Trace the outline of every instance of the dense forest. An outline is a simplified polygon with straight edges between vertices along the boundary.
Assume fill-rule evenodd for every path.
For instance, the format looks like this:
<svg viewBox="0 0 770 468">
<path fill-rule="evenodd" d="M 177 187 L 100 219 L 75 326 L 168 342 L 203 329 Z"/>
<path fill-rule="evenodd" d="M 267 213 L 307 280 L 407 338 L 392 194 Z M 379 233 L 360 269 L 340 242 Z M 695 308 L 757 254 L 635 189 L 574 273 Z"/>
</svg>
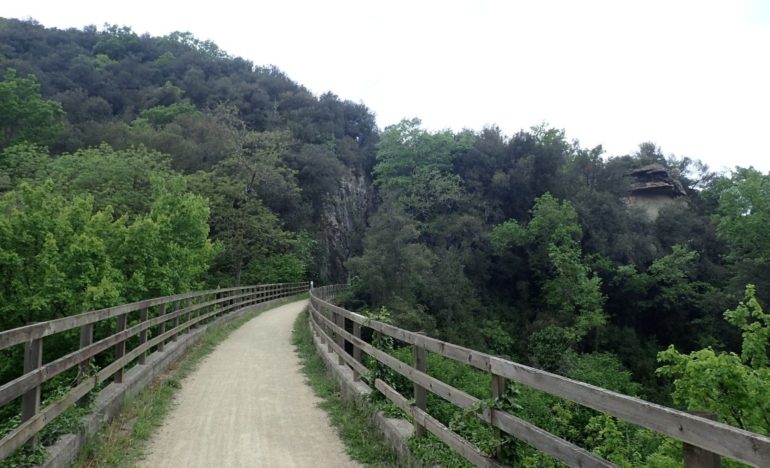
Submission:
<svg viewBox="0 0 770 468">
<path fill-rule="evenodd" d="M 0 330 L 130 301 L 205 287 L 282 281 L 351 282 L 345 305 L 408 328 L 628 394 L 680 407 L 715 412 L 723 422 L 770 435 L 770 316 L 762 310 L 770 298 L 770 176 L 749 167 L 718 175 L 696 160 L 666 155 L 653 143 L 643 142 L 634 155 L 611 155 L 566 139 L 564 131 L 540 125 L 508 135 L 495 126 L 476 131 L 427 131 L 416 118 L 380 130 L 366 105 L 344 101 L 329 93 L 317 97 L 273 67 L 258 67 L 186 32 L 155 38 L 120 27 L 50 30 L 32 21 L 0 20 Z M 524 394 L 528 418 L 544 422 L 541 426 L 624 464 L 663 464 L 678 457 L 670 446 L 629 426 Z M 1 359 L 0 381 L 17 374 L 13 359 Z M 546 462 L 519 451 L 512 455 L 536 465 Z"/>
</svg>

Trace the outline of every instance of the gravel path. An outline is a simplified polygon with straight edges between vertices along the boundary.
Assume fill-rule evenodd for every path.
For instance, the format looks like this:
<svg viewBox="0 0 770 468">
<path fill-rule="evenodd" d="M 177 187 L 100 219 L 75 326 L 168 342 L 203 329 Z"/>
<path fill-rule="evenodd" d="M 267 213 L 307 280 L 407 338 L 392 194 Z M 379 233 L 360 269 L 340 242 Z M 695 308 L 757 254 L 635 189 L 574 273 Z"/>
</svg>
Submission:
<svg viewBox="0 0 770 468">
<path fill-rule="evenodd" d="M 349 459 L 334 428 L 330 426 L 327 416 L 317 405 L 319 400 L 305 383 L 291 339 L 291 330 L 296 317 L 305 307 L 306 301 L 292 303 L 264 312 L 234 332 L 201 363 L 198 369 L 184 380 L 177 396 L 177 404 L 149 445 L 146 457 L 138 466 L 147 467 L 347 467 L 360 466 Z"/>
</svg>

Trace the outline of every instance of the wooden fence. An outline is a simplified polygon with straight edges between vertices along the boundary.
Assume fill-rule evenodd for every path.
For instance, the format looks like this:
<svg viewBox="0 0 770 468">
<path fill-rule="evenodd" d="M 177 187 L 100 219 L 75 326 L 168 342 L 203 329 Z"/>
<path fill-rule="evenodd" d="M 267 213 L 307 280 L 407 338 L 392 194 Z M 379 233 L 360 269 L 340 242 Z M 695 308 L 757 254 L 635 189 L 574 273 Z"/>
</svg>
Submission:
<svg viewBox="0 0 770 468">
<path fill-rule="evenodd" d="M 489 373 L 492 378 L 492 398 L 500 396 L 510 380 L 635 424 L 684 443 L 685 466 L 719 466 L 719 454 L 755 466 L 770 467 L 770 438 L 695 415 L 648 402 L 516 363 L 505 359 L 435 339 L 374 320 L 334 305 L 332 299 L 345 286 L 328 286 L 310 290 L 310 307 L 311 325 L 314 331 L 338 357 L 340 363 L 349 365 L 357 378 L 369 371 L 362 361 L 363 352 L 414 383 L 414 402 L 410 402 L 384 381 L 377 379 L 374 387 L 414 419 L 417 434 L 428 430 L 476 466 L 495 467 L 501 464 L 449 429 L 427 413 L 425 393 L 429 391 L 461 409 L 479 408 L 480 400 L 429 375 L 426 366 L 426 352 L 435 353 Z M 615 466 L 598 456 L 509 413 L 493 408 L 486 408 L 478 414 L 482 420 L 503 432 L 571 466 Z M 414 347 L 414 365 L 408 365 L 362 339 L 362 326 Z"/>
<path fill-rule="evenodd" d="M 71 406 L 84 398 L 90 391 L 110 378 L 116 383 L 123 382 L 125 368 L 135 363 L 144 364 L 149 353 L 163 351 L 165 343 L 196 326 L 220 316 L 278 298 L 287 297 L 307 291 L 307 283 L 283 283 L 199 291 L 152 299 L 89 312 L 0 332 L 0 351 L 16 346 L 24 346 L 22 375 L 0 386 L 0 407 L 21 400 L 21 424 L 0 440 L 0 459 L 5 458 L 34 438 L 45 426 Z M 57 401 L 41 408 L 41 389 L 46 382 L 68 370 L 76 368 L 81 370 L 77 385 Z M 80 337 L 78 349 L 44 364 L 43 360 L 44 338 L 69 332 L 77 334 L 78 328 Z M 90 363 L 97 358 L 105 361 L 102 368 L 91 372 Z M 95 329 L 108 335 L 95 340 Z"/>
</svg>

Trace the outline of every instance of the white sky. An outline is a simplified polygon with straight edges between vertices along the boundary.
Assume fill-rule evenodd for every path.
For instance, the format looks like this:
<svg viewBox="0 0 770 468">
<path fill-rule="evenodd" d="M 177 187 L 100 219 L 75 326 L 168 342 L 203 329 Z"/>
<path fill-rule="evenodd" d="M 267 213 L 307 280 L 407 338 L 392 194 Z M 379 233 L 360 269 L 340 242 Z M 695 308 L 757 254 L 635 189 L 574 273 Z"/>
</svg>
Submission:
<svg viewBox="0 0 770 468">
<path fill-rule="evenodd" d="M 129 26 L 136 32 L 162 36 L 173 31 L 189 31 L 201 39 L 211 39 L 227 52 L 263 65 L 274 64 L 317 95 L 330 90 L 342 98 L 365 103 L 376 115 L 381 128 L 407 117 L 420 117 L 427 128 L 477 129 L 496 123 L 507 135 L 545 121 L 581 141 L 584 147 L 602 144 L 609 155 L 632 153 L 642 141 L 655 141 L 665 153 L 701 159 L 715 169 L 753 165 L 765 172 L 770 169 L 770 0 L 522 1 L 315 0 L 184 2 L 163 0 L 122 2 L 77 0 L 5 1 L 0 7 L 0 17 L 33 18 L 48 27 L 79 27 L 109 23 Z"/>
</svg>

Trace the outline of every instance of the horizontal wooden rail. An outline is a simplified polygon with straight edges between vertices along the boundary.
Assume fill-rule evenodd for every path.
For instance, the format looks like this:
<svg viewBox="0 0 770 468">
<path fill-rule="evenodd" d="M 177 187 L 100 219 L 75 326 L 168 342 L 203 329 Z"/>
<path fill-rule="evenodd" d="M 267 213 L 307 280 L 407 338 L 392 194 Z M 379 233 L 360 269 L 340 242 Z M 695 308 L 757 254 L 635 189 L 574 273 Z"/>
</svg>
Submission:
<svg viewBox="0 0 770 468">
<path fill-rule="evenodd" d="M 381 380 L 376 378 L 375 387 L 389 399 L 395 403 L 398 408 L 413 417 L 413 419 L 424 427 L 454 450 L 473 463 L 477 466 L 484 467 L 495 468 L 504 466 L 481 452 L 472 444 L 455 433 L 424 411 L 410 404 L 408 400 L 401 395 L 394 389 Z"/>
<path fill-rule="evenodd" d="M 84 397 L 97 386 L 111 378 L 117 383 L 121 382 L 124 369 L 135 361 L 141 364 L 152 349 L 162 353 L 164 344 L 193 327 L 215 317 L 235 312 L 265 302 L 306 292 L 308 288 L 306 283 L 280 283 L 192 292 L 152 299 L 84 313 L 51 321 L 38 323 L 0 332 L 0 350 L 24 343 L 26 351 L 23 375 L 0 385 L 0 407 L 23 397 L 22 423 L 0 440 L 0 459 L 6 458 L 34 438 L 50 422 Z M 84 378 L 56 402 L 40 408 L 41 388 L 44 383 L 66 371 L 75 368 L 83 369 L 92 359 L 111 349 L 119 350 L 114 359 L 94 374 Z M 41 359 L 44 337 L 80 328 L 79 349 L 45 364 Z M 115 333 L 93 342 L 94 324 L 108 320 Z M 138 345 L 129 350 L 126 349 L 127 339 L 137 337 Z M 128 313 L 138 312 L 138 322 L 127 322 Z M 150 312 L 152 307 L 157 308 L 157 315 Z M 152 336 L 155 328 L 159 330 L 157 336 Z"/>
<path fill-rule="evenodd" d="M 496 410 L 494 412 L 486 411 L 477 414 L 481 419 L 514 436 L 540 450 L 572 466 L 593 466 L 610 467 L 614 465 L 585 450 L 512 415 Z M 339 328 L 314 308 L 310 309 L 315 318 L 324 323 L 327 328 L 332 330 L 366 353 L 406 378 L 460 408 L 467 409 L 479 406 L 480 400 L 448 384 L 414 368 L 381 350 Z"/>
<path fill-rule="evenodd" d="M 212 294 L 219 294 L 248 289 L 244 287 L 235 287 L 211 290 L 191 292 L 141 301 L 83 313 L 58 319 L 33 324 L 5 331 L 0 331 L 0 350 L 35 339 L 98 322 L 144 308 L 169 303 L 180 300 L 190 299 Z M 253 286 L 264 292 L 273 287 L 286 286 L 278 283 Z M 304 288 L 306 283 L 302 283 Z"/>
<path fill-rule="evenodd" d="M 460 362 L 489 373 L 496 379 L 507 379 L 616 417 L 710 452 L 728 457 L 755 466 L 770 466 L 770 438 L 698 416 L 652 403 L 520 364 L 498 357 L 412 332 L 374 320 L 332 304 L 333 296 L 344 287 L 337 285 L 310 290 L 311 317 L 317 330 L 329 341 L 342 339 L 343 344 L 336 343 L 332 348 L 350 365 L 351 359 L 345 355 L 344 342 L 350 343 L 356 351 L 362 351 L 411 381 L 461 408 L 466 408 L 479 404 L 477 399 L 416 369 L 373 346 L 339 326 L 337 321 L 342 318 L 400 341 Z M 487 422 L 518 439 L 572 466 L 612 466 L 612 464 L 566 441 L 508 413 L 486 407 L 479 416 Z"/>
</svg>

